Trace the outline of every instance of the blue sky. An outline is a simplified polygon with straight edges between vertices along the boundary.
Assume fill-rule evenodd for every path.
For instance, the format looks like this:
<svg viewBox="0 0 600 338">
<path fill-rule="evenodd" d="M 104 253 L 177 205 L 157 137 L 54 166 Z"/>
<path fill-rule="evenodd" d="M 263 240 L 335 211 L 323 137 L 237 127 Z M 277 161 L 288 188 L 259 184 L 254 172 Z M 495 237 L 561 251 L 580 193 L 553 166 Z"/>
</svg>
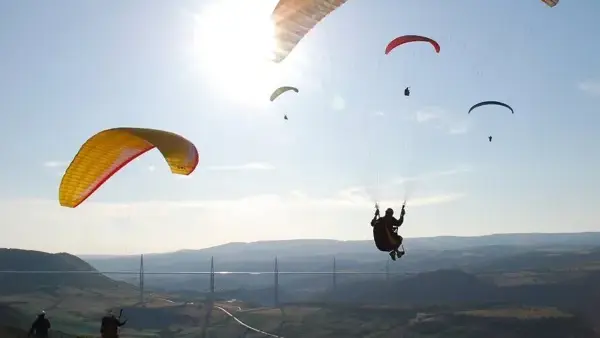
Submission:
<svg viewBox="0 0 600 338">
<path fill-rule="evenodd" d="M 409 208 L 403 232 L 404 236 L 473 235 L 509 232 L 558 232 L 600 230 L 595 218 L 600 185 L 597 176 L 599 166 L 597 126 L 600 122 L 600 52 L 594 43 L 600 31 L 600 3 L 594 0 L 564 1 L 551 10 L 538 0 L 516 1 L 349 1 L 310 32 L 281 64 L 266 63 L 259 57 L 266 42 L 259 36 L 276 1 L 213 0 L 168 2 L 134 0 L 125 2 L 61 1 L 43 3 L 24 0 L 0 3 L 0 129 L 1 147 L 5 165 L 0 168 L 0 211 L 4 215 L 0 246 L 80 253 L 135 253 L 206 247 L 227 242 L 301 238 L 369 239 L 373 200 L 398 208 L 406 196 Z M 88 137 L 101 130 L 118 126 L 147 127 L 173 131 L 193 140 L 200 152 L 200 166 L 190 178 L 173 176 L 156 150 L 123 169 L 77 209 L 60 208 L 57 200 L 58 186 L 66 165 Z M 424 42 L 405 45 L 385 56 L 385 45 L 394 37 L 407 34 L 427 35 L 441 43 L 440 55 Z M 483 100 L 503 100 L 516 110 L 515 116 L 499 107 L 484 107 L 467 116 L 469 106 Z M 286 93 L 273 103 L 267 101 L 272 90 L 284 84 L 299 87 L 300 94 Z M 405 85 L 413 89 L 410 99 L 401 95 Z"/>
</svg>

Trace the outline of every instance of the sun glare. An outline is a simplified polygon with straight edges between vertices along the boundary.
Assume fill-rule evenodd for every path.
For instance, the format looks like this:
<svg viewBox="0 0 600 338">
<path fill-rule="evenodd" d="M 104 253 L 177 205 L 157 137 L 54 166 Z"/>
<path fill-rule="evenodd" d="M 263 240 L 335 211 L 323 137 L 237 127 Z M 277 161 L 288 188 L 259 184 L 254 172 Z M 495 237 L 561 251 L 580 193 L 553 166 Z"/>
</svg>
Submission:
<svg viewBox="0 0 600 338">
<path fill-rule="evenodd" d="M 201 13 L 196 17 L 194 43 L 195 55 L 205 77 L 217 94 L 245 105 L 260 106 L 266 106 L 269 102 L 268 97 L 278 82 L 280 75 L 277 68 L 282 65 L 275 64 L 272 60 L 275 48 L 274 27 L 270 17 L 272 6 L 258 4 L 254 1 L 240 0 L 221 0 L 205 7 Z"/>
</svg>

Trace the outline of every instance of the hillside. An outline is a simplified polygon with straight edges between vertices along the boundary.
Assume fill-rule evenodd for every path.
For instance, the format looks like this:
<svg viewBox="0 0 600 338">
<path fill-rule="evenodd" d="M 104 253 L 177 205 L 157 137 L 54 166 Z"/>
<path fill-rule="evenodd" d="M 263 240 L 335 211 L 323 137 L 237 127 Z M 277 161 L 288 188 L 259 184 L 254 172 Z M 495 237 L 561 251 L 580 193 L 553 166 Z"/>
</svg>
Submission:
<svg viewBox="0 0 600 338">
<path fill-rule="evenodd" d="M 325 296 L 320 296 L 315 299 L 329 299 L 344 303 L 392 305 L 414 306 L 444 305 L 457 303 L 484 302 L 490 301 L 497 291 L 497 287 L 479 279 L 475 276 L 456 270 L 439 270 L 401 279 L 396 278 L 389 281 L 369 281 L 343 284 L 331 291 Z"/>
<path fill-rule="evenodd" d="M 32 322 L 35 317 L 33 316 L 29 316 L 18 310 L 9 306 L 0 304 L 0 337 L 5 338 L 27 338 L 28 329 L 29 329 Z M 51 338 L 55 337 L 66 338 L 75 338 L 75 335 L 70 335 L 60 332 L 51 332 Z"/>
<path fill-rule="evenodd" d="M 412 274 L 389 276 L 389 281 L 380 275 L 340 275 L 333 290 L 331 275 L 281 275 L 279 297 L 285 311 L 270 308 L 274 303 L 273 275 L 217 275 L 216 301 L 245 323 L 269 332 L 279 332 L 286 337 L 449 337 L 564 337 L 567 332 L 579 337 L 594 337 L 593 326 L 600 327 L 597 309 L 600 304 L 600 271 L 595 271 L 595 250 L 577 247 L 552 251 L 542 247 L 533 247 L 525 254 L 511 246 L 494 245 L 423 252 L 407 263 L 403 259 L 389 265 L 399 270 L 418 261 L 433 262 L 428 267 L 447 265 L 445 269 Z M 96 274 L 74 274 L 53 281 L 46 279 L 43 284 L 18 293 L 0 294 L 0 314 L 16 324 L 26 314 L 20 322 L 28 324 L 35 312 L 45 308 L 56 330 L 80 334 L 97 334 L 100 317 L 109 309 L 124 309 L 124 315 L 131 320 L 123 332 L 123 336 L 134 337 L 197 337 L 206 325 L 211 336 L 241 336 L 243 328 L 219 312 L 211 312 L 206 299 L 207 284 L 189 282 L 188 289 L 196 292 L 162 293 L 146 292 L 144 305 L 139 303 L 139 295 L 134 288 Z M 94 271 L 90 265 L 69 254 L 49 254 L 17 250 L 4 250 L 4 258 L 27 264 L 12 269 L 22 271 L 32 267 L 57 270 Z M 341 257 L 336 260 L 338 270 L 369 269 L 369 263 Z M 307 267 L 316 259 L 309 256 L 305 259 L 289 257 L 279 260 Z M 0 323 L 0 333 L 21 335 L 26 327 L 4 326 Z M 272 260 L 254 262 L 254 268 L 265 270 L 273 267 Z M 325 270 L 332 263 L 321 261 L 317 268 Z M 27 279 L 32 274 L 7 275 Z M 467 266 L 470 270 L 452 269 L 456 266 Z M 497 283 L 511 278 L 512 283 Z M 562 257 L 553 261 L 544 257 Z M 557 266 L 548 266 L 547 262 L 555 262 Z M 84 278 L 97 277 L 94 282 Z M 243 257 L 237 265 L 246 262 Z M 168 275 L 160 278 L 174 278 Z"/>
<path fill-rule="evenodd" d="M 584 319 L 550 308 L 525 308 L 521 307 L 507 308 L 462 310 L 441 310 L 422 308 L 377 307 L 359 306 L 305 306 L 287 306 L 283 314 L 276 310 L 268 309 L 236 313 L 239 319 L 252 326 L 290 338 L 301 337 L 327 338 L 334 337 L 361 338 L 367 337 L 388 338 L 402 337 L 423 338 L 479 338 L 483 337 L 498 338 L 563 338 L 567 337 L 594 338 L 599 337 Z M 238 328 L 237 334 L 228 336 L 242 336 L 243 331 Z M 215 322 L 213 328 L 225 327 Z M 259 335 L 248 335 L 255 338 Z"/>
<path fill-rule="evenodd" d="M 600 316 L 597 311 L 600 304 L 600 272 L 591 272 L 583 277 L 566 280 L 561 282 L 511 286 L 504 287 L 495 285 L 462 271 L 442 270 L 417 275 L 399 280 L 350 283 L 314 298 L 318 304 L 324 299 L 330 299 L 340 303 L 384 305 L 414 307 L 433 306 L 447 308 L 478 306 L 492 306 L 496 304 L 516 304 L 520 306 L 545 307 L 554 307 L 570 312 L 581 313 L 587 320 L 600 325 Z"/>
<path fill-rule="evenodd" d="M 329 292 L 329 297 L 344 302 L 354 302 L 362 304 L 383 304 L 425 306 L 432 304 L 444 305 L 456 302 L 464 303 L 473 302 L 483 303 L 500 302 L 510 303 L 515 302 L 535 306 L 555 306 L 572 308 L 592 302 L 600 303 L 600 271 L 587 274 L 583 277 L 552 283 L 527 284 L 511 286 L 499 286 L 465 272 L 457 270 L 439 270 L 402 278 L 396 278 L 389 281 L 374 280 L 344 284 Z"/>
<path fill-rule="evenodd" d="M 27 327 L 30 323 L 29 322 L 29 318 L 24 314 L 20 311 L 7 305 L 0 304 L 0 327 L 6 327 L 10 326 L 18 328 L 22 328 Z M 0 337 L 4 337 L 1 334 Z"/>
<path fill-rule="evenodd" d="M 66 253 L 51 254 L 43 252 L 14 249 L 0 249 L 0 271 L 4 271 L 0 275 L 0 295 L 35 292 L 44 290 L 49 291 L 62 287 L 83 288 L 106 289 L 114 288 L 118 286 L 134 288 L 122 282 L 118 282 L 98 273 L 91 265 L 77 257 Z M 75 271 L 83 273 L 22 273 L 30 271 L 43 271 L 48 272 L 57 271 Z"/>
<path fill-rule="evenodd" d="M 478 266 L 478 270 L 482 272 L 488 272 L 524 270 L 557 270 L 596 269 L 600 270 L 600 248 L 582 248 L 578 250 L 563 252 L 559 250 L 542 250 L 524 253 L 518 253 L 508 257 L 504 257 L 488 261 Z"/>
</svg>

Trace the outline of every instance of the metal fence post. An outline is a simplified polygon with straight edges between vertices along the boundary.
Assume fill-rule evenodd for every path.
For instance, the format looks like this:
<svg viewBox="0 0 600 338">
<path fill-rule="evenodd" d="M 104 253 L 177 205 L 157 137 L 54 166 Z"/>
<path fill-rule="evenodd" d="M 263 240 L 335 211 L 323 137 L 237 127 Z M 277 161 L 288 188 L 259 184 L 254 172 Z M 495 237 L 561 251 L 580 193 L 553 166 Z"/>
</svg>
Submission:
<svg viewBox="0 0 600 338">
<path fill-rule="evenodd" d="M 140 261 L 139 281 L 140 300 L 140 306 L 143 306 L 145 301 L 144 296 L 144 291 L 145 293 L 144 286 L 144 277 L 145 279 L 144 270 L 144 258 L 143 254 L 141 254 Z"/>
<path fill-rule="evenodd" d="M 274 306 L 275 308 L 279 308 L 279 274 L 278 261 L 277 257 L 275 257 L 274 268 Z"/>
</svg>

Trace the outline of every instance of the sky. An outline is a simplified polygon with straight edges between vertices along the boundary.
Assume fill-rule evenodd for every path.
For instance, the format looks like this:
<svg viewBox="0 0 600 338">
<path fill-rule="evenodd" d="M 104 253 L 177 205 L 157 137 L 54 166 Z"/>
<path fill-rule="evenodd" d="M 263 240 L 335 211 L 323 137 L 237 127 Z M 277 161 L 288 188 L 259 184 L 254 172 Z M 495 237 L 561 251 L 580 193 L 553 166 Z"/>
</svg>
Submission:
<svg viewBox="0 0 600 338">
<path fill-rule="evenodd" d="M 596 215 L 600 196 L 599 169 L 600 47 L 593 43 L 600 32 L 600 2 L 594 0 L 562 1 L 553 9 L 536 0 L 490 2 L 477 0 L 380 1 L 350 0 L 311 30 L 283 62 L 276 64 L 264 58 L 272 44 L 269 16 L 277 1 L 240 0 L 150 1 L 37 1 L 0 1 L 0 148 L 4 160 L 0 170 L 0 208 L 2 231 L 0 246 L 77 254 L 130 254 L 202 248 L 230 242 L 306 238 L 369 240 L 372 234 L 369 224 L 375 203 L 398 210 L 406 198 L 408 214 L 400 233 L 407 238 L 448 235 L 471 236 L 495 233 L 600 231 Z M 190 177 L 172 175 L 159 151 L 151 151 L 121 170 L 75 210 L 58 205 L 58 189 L 62 175 L 84 141 L 101 130 L 116 127 L 148 127 L 175 132 L 194 142 L 200 153 L 200 165 Z M 385 45 L 395 37 L 410 34 L 429 36 L 441 44 L 440 55 L 427 43 L 406 44 L 385 56 Z M 502 107 L 486 106 L 467 115 L 470 106 L 485 99 L 503 101 L 515 108 L 514 116 Z M 293 85 L 301 92 L 287 92 L 271 103 L 268 98 L 275 87 Z M 410 85 L 410 98 L 401 92 Z"/>
</svg>

